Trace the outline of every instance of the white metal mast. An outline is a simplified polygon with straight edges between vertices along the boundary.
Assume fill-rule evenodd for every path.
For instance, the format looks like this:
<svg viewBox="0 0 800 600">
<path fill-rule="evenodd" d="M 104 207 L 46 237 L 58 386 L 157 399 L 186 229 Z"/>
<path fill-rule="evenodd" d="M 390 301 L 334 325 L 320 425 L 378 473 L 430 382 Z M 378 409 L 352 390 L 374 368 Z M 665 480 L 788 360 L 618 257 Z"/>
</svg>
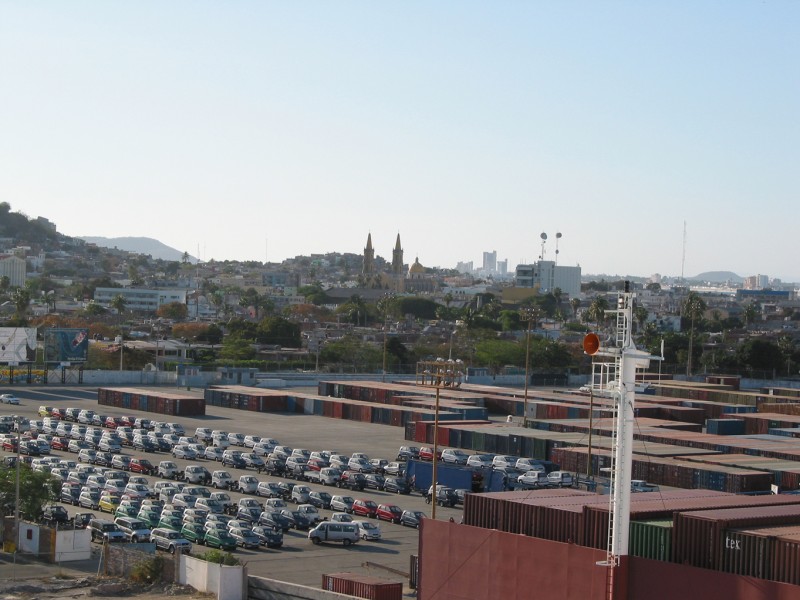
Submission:
<svg viewBox="0 0 800 600">
<path fill-rule="evenodd" d="M 635 379 L 636 369 L 648 369 L 652 356 L 635 348 L 632 337 L 633 307 L 634 294 L 630 292 L 629 282 L 625 282 L 625 292 L 619 295 L 616 309 L 605 312 L 616 316 L 616 327 L 612 347 L 596 348 L 594 352 L 586 350 L 591 354 L 609 357 L 611 361 L 595 363 L 601 374 L 598 382 L 593 372 L 592 384 L 609 393 L 614 401 L 615 425 L 612 433 L 611 482 L 607 559 L 602 564 L 611 570 L 612 583 L 614 568 L 620 565 L 620 557 L 628 555 L 632 464 L 632 450 L 634 426 Z"/>
</svg>

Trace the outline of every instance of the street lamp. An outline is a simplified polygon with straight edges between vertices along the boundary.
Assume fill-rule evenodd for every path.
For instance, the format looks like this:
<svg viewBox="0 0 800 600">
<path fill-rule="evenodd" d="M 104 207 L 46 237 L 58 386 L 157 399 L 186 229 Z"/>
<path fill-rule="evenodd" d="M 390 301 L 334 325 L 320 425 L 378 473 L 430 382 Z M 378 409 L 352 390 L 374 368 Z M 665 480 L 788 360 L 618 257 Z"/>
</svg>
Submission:
<svg viewBox="0 0 800 600">
<path fill-rule="evenodd" d="M 538 308 L 532 306 L 522 307 L 520 314 L 521 318 L 527 322 L 526 337 L 525 379 L 524 386 L 524 407 L 523 424 L 526 429 L 528 426 L 528 393 L 529 371 L 530 337 L 531 333 L 532 323 L 538 318 L 539 312 Z"/>
<path fill-rule="evenodd" d="M 462 360 L 455 360 L 438 358 L 434 360 L 417 362 L 417 369 L 416 382 L 420 385 L 435 388 L 435 412 L 434 427 L 432 483 L 433 488 L 432 507 L 432 518 L 436 519 L 436 510 L 438 490 L 437 468 L 438 462 L 438 435 L 440 392 L 442 388 L 459 388 L 463 378 L 463 364 Z"/>
</svg>

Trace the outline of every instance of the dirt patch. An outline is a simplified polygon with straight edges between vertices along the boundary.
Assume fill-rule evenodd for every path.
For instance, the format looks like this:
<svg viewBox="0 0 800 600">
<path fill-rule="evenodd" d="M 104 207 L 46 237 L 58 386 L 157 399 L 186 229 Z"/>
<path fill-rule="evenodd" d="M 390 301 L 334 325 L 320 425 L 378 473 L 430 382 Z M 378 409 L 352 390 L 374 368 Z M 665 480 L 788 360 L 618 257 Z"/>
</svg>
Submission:
<svg viewBox="0 0 800 600">
<path fill-rule="evenodd" d="M 41 600 L 64 599 L 110 600 L 122 597 L 136 598 L 140 600 L 157 600 L 166 597 L 178 597 L 184 600 L 207 600 L 214 598 L 214 594 L 203 594 L 191 587 L 172 583 L 142 584 L 128 580 L 101 577 L 67 578 L 57 576 L 40 579 L 20 581 L 0 581 L 0 594 L 3 600 Z"/>
</svg>

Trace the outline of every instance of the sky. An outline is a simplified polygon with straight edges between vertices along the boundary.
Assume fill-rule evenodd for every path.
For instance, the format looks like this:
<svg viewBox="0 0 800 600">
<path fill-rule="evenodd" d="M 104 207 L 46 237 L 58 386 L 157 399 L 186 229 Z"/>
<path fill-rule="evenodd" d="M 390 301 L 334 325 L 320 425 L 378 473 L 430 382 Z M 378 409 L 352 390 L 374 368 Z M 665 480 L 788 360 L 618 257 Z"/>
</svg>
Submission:
<svg viewBox="0 0 800 600">
<path fill-rule="evenodd" d="M 542 253 L 540 233 L 548 234 L 543 258 L 555 259 L 555 234 L 560 232 L 558 262 L 591 273 L 680 276 L 718 269 L 800 281 L 797 246 L 800 133 L 800 3 L 766 1 L 574 2 L 456 0 L 387 2 L 162 1 L 117 2 L 0 0 L 0 200 L 31 217 L 44 216 L 69 236 L 146 236 L 206 260 L 270 260 L 326 252 L 362 253 L 370 232 L 377 254 L 389 259 L 398 233 L 409 265 L 417 257 L 424 266 L 454 267 L 459 260 L 481 265 L 483 251 L 495 251 L 510 267 L 535 261 Z"/>
</svg>

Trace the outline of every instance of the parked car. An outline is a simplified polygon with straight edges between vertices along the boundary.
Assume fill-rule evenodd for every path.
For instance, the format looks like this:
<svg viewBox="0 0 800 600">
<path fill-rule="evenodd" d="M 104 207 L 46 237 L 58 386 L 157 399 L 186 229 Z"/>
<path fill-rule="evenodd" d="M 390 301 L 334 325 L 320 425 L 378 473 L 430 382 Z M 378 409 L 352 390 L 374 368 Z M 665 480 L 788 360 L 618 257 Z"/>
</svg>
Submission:
<svg viewBox="0 0 800 600">
<path fill-rule="evenodd" d="M 329 509 L 332 496 L 327 492 L 321 491 L 313 491 L 309 493 L 308 503 L 318 508 Z"/>
<path fill-rule="evenodd" d="M 136 473 L 140 473 L 146 475 L 154 475 L 156 472 L 156 468 L 148 459 L 140 458 L 132 458 L 129 464 L 129 471 Z"/>
<path fill-rule="evenodd" d="M 376 516 L 378 520 L 383 520 L 395 523 L 400 523 L 403 511 L 396 505 L 387 503 L 383 504 L 378 504 L 376 512 Z"/>
<path fill-rule="evenodd" d="M 408 481 L 403 477 L 387 477 L 384 482 L 384 491 L 399 494 L 411 494 L 411 487 Z"/>
<path fill-rule="evenodd" d="M 204 449 L 203 458 L 208 460 L 212 460 L 217 462 L 221 462 L 224 452 L 222 448 L 218 446 L 209 446 Z"/>
<path fill-rule="evenodd" d="M 403 512 L 400 518 L 400 524 L 406 526 L 419 528 L 422 519 L 427 518 L 427 516 L 424 512 L 418 511 L 403 511 Z"/>
<path fill-rule="evenodd" d="M 292 491 L 291 500 L 299 505 L 307 503 L 309 500 L 309 496 L 312 490 L 306 485 L 295 485 Z"/>
<path fill-rule="evenodd" d="M 227 471 L 221 470 L 217 470 L 212 473 L 211 484 L 215 489 L 227 489 L 229 490 L 233 488 L 234 480 L 231 474 Z"/>
<path fill-rule="evenodd" d="M 319 522 L 323 520 L 323 519 L 317 508 L 310 504 L 302 504 L 297 507 L 293 514 L 297 522 L 297 514 L 299 513 L 305 516 L 310 522 L 312 526 Z"/>
<path fill-rule="evenodd" d="M 433 460 L 433 447 L 421 447 L 417 458 L 420 460 L 429 461 Z M 437 450 L 437 460 L 441 460 L 441 450 Z"/>
<path fill-rule="evenodd" d="M 377 510 L 377 503 L 369 499 L 360 498 L 354 501 L 351 512 L 356 515 L 369 517 L 370 518 L 375 518 Z"/>
<path fill-rule="evenodd" d="M 571 487 L 574 483 L 574 479 L 571 473 L 564 471 L 553 471 L 547 475 L 548 483 L 551 485 L 558 487 Z"/>
<path fill-rule="evenodd" d="M 284 532 L 289 531 L 294 523 L 282 514 L 280 510 L 264 510 L 259 517 L 258 524 L 259 525 L 272 528 L 276 528 Z"/>
<path fill-rule="evenodd" d="M 257 485 L 256 495 L 264 497 L 273 498 L 282 497 L 282 491 L 279 484 L 276 482 L 259 482 L 258 487 Z"/>
<path fill-rule="evenodd" d="M 226 529 L 216 528 L 209 528 L 205 530 L 205 543 L 208 547 L 221 549 L 227 551 L 233 551 L 236 547 L 236 541 Z"/>
<path fill-rule="evenodd" d="M 381 531 L 378 525 L 369 521 L 358 520 L 352 522 L 358 529 L 359 536 L 363 540 L 381 540 Z"/>
<path fill-rule="evenodd" d="M 115 523 L 121 532 L 126 536 L 127 540 L 133 543 L 148 541 L 150 538 L 151 531 L 142 520 L 136 518 L 126 517 L 119 517 L 115 519 Z"/>
<path fill-rule="evenodd" d="M 364 489 L 366 485 L 366 482 L 364 474 L 353 471 L 345 471 L 341 474 L 337 487 L 360 491 Z"/>
<path fill-rule="evenodd" d="M 283 534 L 280 528 L 257 525 L 253 527 L 252 532 L 259 540 L 261 545 L 271 548 L 280 548 L 283 544 Z"/>
<path fill-rule="evenodd" d="M 358 542 L 359 538 L 358 528 L 352 523 L 323 522 L 319 524 L 313 529 L 309 531 L 308 536 L 309 540 L 315 545 L 324 542 L 340 542 L 347 546 Z"/>
<path fill-rule="evenodd" d="M 384 476 L 376 473 L 365 474 L 365 488 L 373 489 L 381 491 L 384 489 L 385 481 Z"/>
<path fill-rule="evenodd" d="M 332 497 L 330 506 L 331 510 L 336 511 L 345 512 L 349 514 L 353 512 L 353 506 L 354 500 L 351 496 L 334 495 Z"/>
<path fill-rule="evenodd" d="M 458 449 L 444 449 L 441 454 L 441 458 L 442 462 L 447 463 L 465 465 L 468 459 L 468 454 L 462 450 Z"/>
<path fill-rule="evenodd" d="M 405 463 L 400 461 L 393 461 L 384 466 L 384 475 L 400 476 L 404 474 L 406 470 Z"/>
<path fill-rule="evenodd" d="M 419 458 L 420 448 L 413 446 L 401 446 L 398 451 L 397 458 L 398 461 L 406 461 Z"/>
<path fill-rule="evenodd" d="M 261 544 L 260 538 L 254 534 L 250 528 L 232 528 L 228 530 L 231 537 L 236 540 L 236 544 L 244 548 L 259 548 Z"/>
<path fill-rule="evenodd" d="M 115 523 L 109 520 L 101 519 L 94 519 L 89 522 L 88 527 L 91 533 L 91 542 L 110 543 L 124 542 L 128 540 L 125 535 Z"/>
<path fill-rule="evenodd" d="M 177 551 L 188 554 L 192 548 L 192 544 L 186 539 L 182 537 L 180 531 L 167 528 L 159 527 L 152 530 L 150 537 L 151 543 L 154 543 L 157 549 L 165 550 L 173 554 Z"/>
<path fill-rule="evenodd" d="M 180 532 L 182 537 L 195 544 L 199 544 L 201 545 L 205 543 L 206 531 L 203 524 L 192 522 L 187 522 L 183 524 Z"/>
</svg>

